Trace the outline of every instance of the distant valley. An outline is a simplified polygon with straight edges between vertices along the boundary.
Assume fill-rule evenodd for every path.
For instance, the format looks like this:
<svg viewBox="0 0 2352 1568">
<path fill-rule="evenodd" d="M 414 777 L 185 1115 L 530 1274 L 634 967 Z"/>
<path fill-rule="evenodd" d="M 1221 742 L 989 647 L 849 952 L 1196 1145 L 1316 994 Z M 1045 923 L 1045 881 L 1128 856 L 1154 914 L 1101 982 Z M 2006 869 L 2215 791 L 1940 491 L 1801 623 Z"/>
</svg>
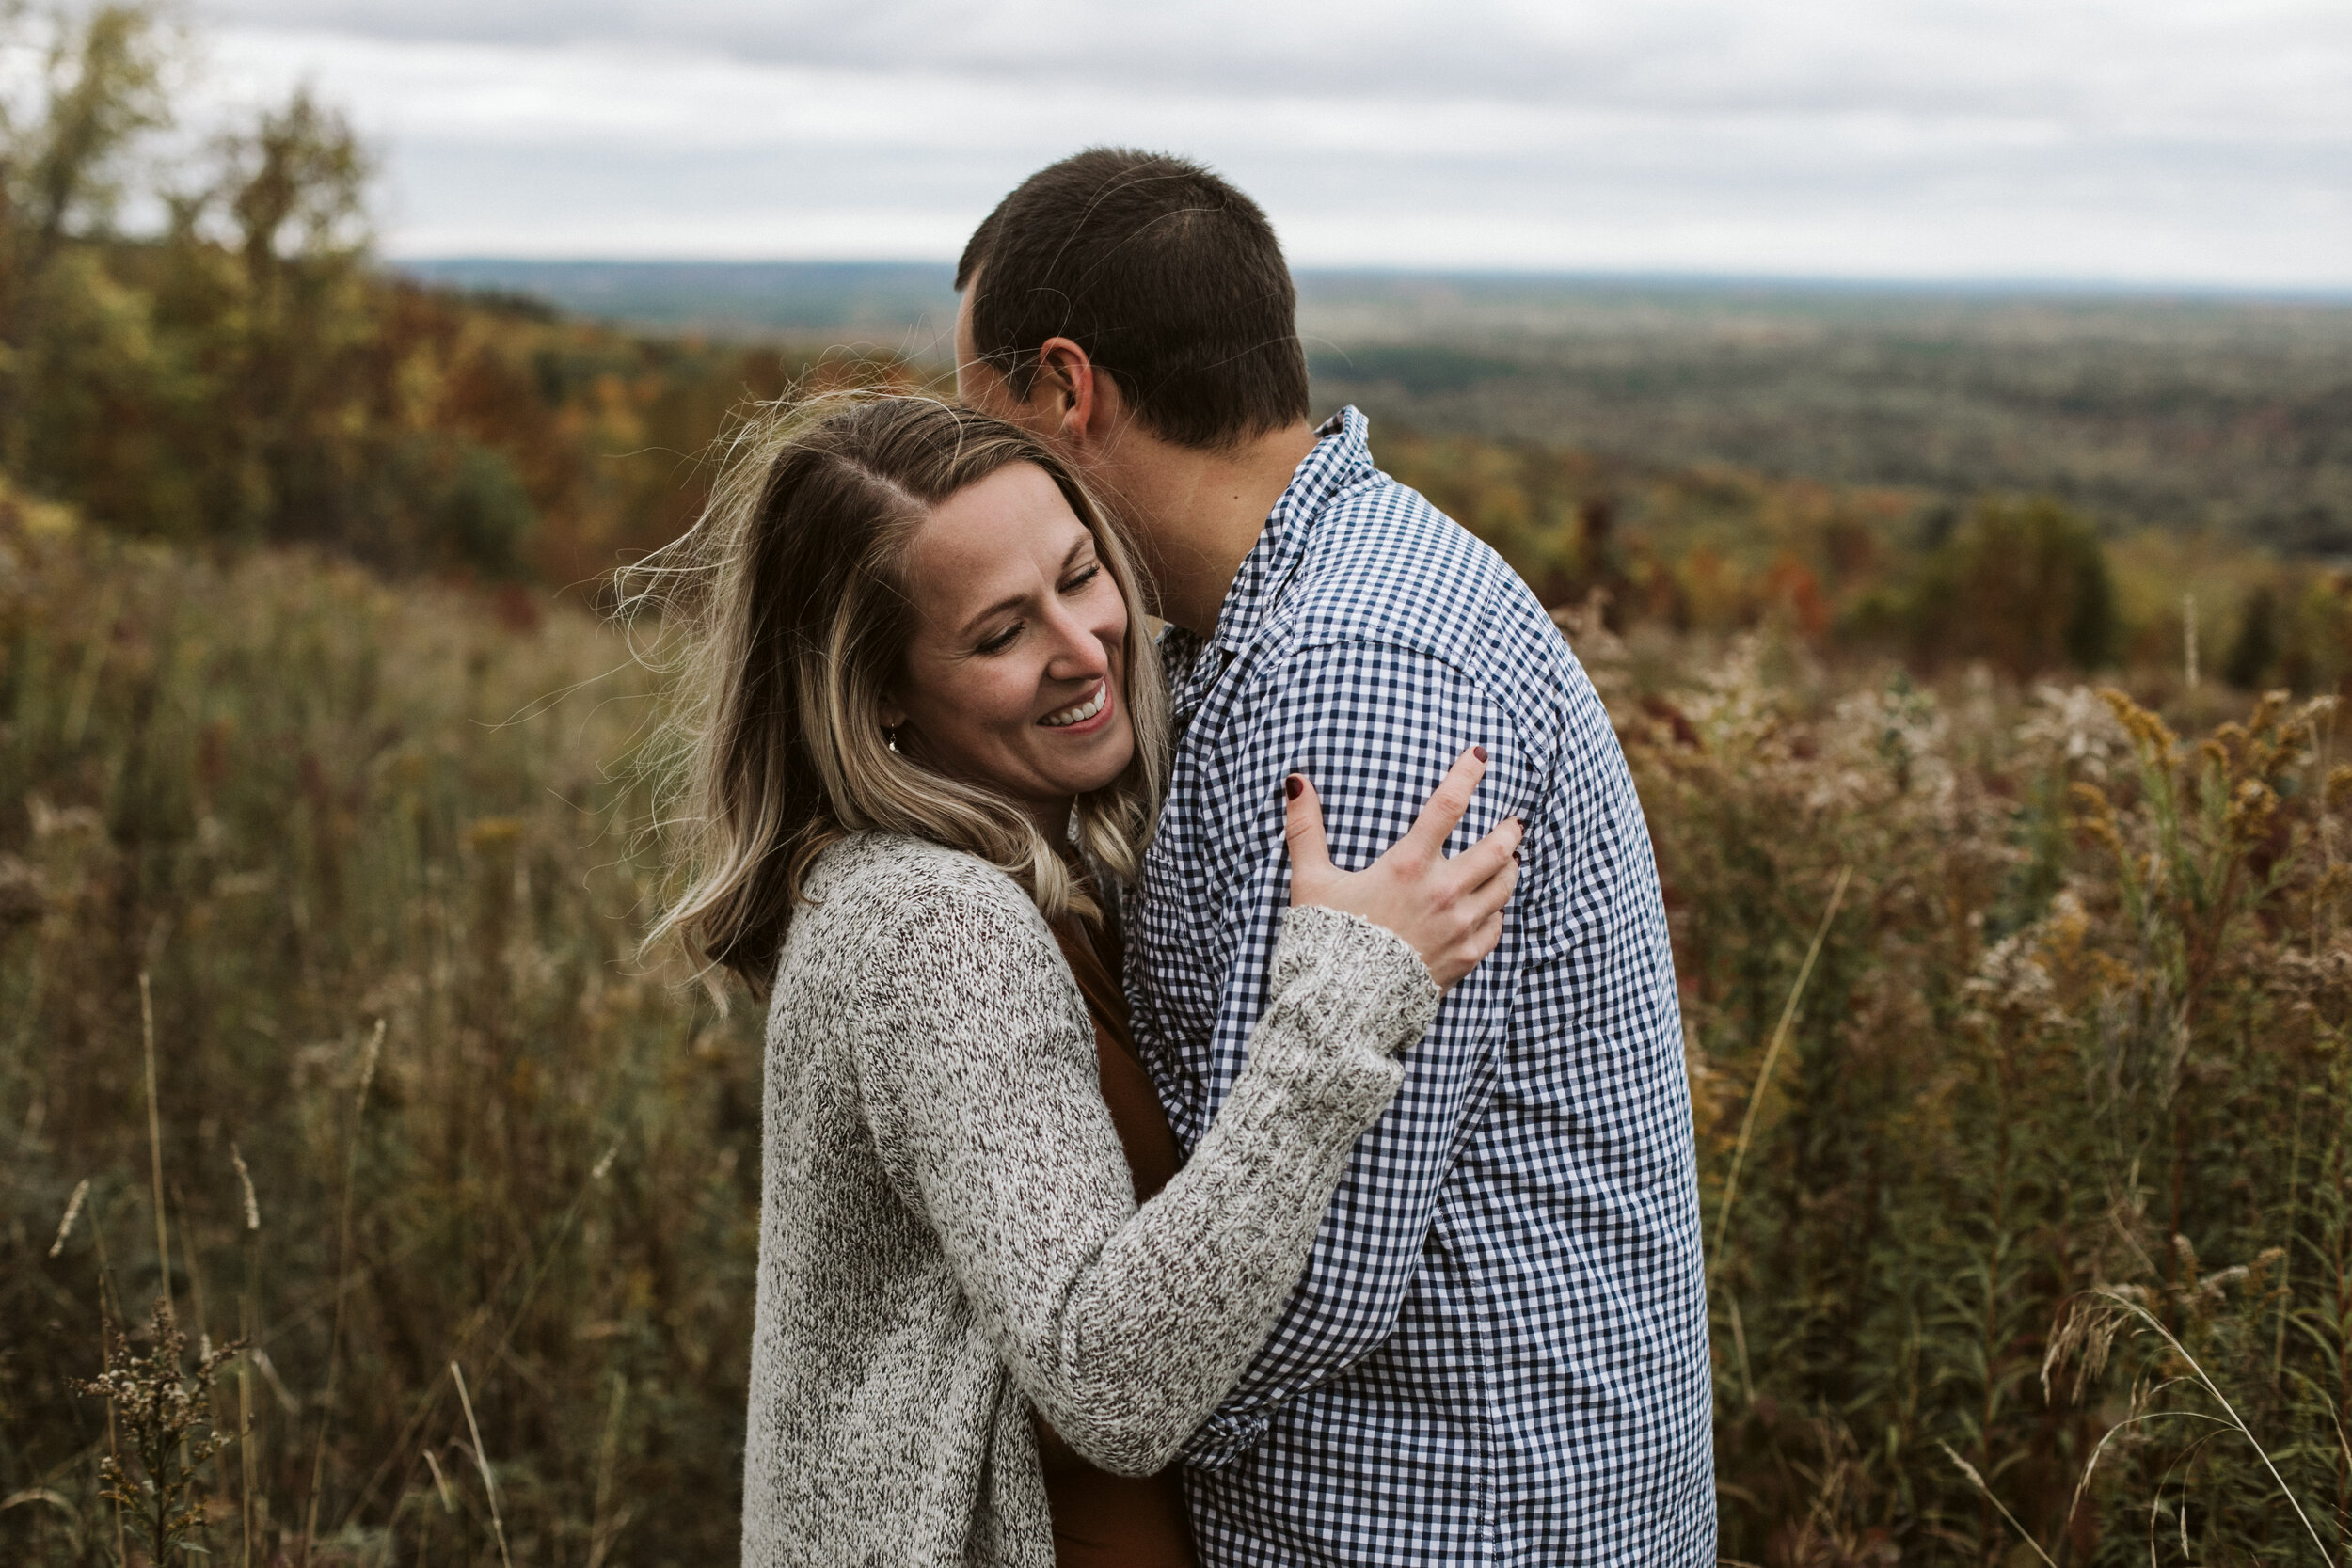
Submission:
<svg viewBox="0 0 2352 1568">
<path fill-rule="evenodd" d="M 1658 467 L 1722 465 L 1836 484 L 1895 486 L 1960 501 L 1989 492 L 2054 495 L 2120 533 L 2149 527 L 2216 531 L 2297 556 L 2352 556 L 2352 300 L 1850 285 L 1308 271 L 1300 276 L 1301 317 L 1320 408 L 1356 402 L 1382 427 L 1534 443 Z M 529 297 L 567 313 L 716 338 L 773 341 L 803 349 L 834 341 L 924 364 L 945 365 L 955 300 L 946 264 L 443 261 L 406 263 L 411 275 L 443 286 Z"/>
</svg>

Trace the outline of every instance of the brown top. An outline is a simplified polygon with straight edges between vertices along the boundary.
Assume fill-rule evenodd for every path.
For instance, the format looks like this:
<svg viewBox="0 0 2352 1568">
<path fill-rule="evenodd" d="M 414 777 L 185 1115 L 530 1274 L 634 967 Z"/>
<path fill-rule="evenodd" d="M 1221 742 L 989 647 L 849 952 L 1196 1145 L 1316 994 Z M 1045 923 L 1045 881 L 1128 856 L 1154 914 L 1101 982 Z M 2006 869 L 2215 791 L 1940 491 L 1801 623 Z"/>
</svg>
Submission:
<svg viewBox="0 0 2352 1568">
<path fill-rule="evenodd" d="M 1040 1419 L 1041 1458 L 1054 1530 L 1057 1568 L 1197 1568 L 1177 1466 L 1146 1478 L 1120 1477 L 1090 1465 Z M 1055 923 L 1054 932 L 1086 999 L 1094 1024 L 1103 1095 L 1129 1164 L 1138 1204 L 1149 1199 L 1170 1180 L 1182 1163 L 1156 1091 L 1135 1052 L 1120 974 L 1122 963 L 1119 932 L 1109 921 L 1092 933 L 1074 918 Z"/>
</svg>

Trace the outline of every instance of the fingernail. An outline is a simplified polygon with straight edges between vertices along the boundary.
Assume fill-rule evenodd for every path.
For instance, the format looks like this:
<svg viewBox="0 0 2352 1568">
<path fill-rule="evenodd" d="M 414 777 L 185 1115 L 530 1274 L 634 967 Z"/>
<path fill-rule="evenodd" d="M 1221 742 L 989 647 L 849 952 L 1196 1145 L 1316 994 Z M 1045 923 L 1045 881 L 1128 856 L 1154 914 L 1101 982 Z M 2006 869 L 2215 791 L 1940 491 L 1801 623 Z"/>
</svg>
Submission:
<svg viewBox="0 0 2352 1568">
<path fill-rule="evenodd" d="M 1302 777 L 1293 774 L 1286 779 L 1285 787 L 1285 800 L 1296 800 L 1304 789 L 1304 781 Z"/>
<path fill-rule="evenodd" d="M 1478 760 L 1483 763 L 1487 760 L 1487 752 L 1484 745 L 1474 745 L 1471 750 Z"/>
</svg>

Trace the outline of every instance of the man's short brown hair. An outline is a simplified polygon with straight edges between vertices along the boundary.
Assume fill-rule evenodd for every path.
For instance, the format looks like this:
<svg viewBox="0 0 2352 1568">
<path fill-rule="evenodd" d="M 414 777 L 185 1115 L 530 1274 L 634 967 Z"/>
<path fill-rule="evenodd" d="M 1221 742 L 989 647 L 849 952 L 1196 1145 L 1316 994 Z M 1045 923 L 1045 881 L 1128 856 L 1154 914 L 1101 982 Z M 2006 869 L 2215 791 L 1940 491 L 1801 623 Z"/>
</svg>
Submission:
<svg viewBox="0 0 2352 1568">
<path fill-rule="evenodd" d="M 1295 329 L 1295 288 L 1271 225 L 1250 198 L 1203 166 L 1183 159 L 1122 149 L 1096 147 L 1038 171 L 1007 196 L 974 233 L 958 265 L 956 288 L 977 285 L 970 316 L 977 356 L 1005 378 L 1017 398 L 1029 395 L 1043 342 L 1057 335 L 1074 341 L 1115 383 L 1145 426 L 1168 441 L 1197 448 L 1219 449 L 1306 419 L 1311 405 L 1307 365 Z"/>
</svg>

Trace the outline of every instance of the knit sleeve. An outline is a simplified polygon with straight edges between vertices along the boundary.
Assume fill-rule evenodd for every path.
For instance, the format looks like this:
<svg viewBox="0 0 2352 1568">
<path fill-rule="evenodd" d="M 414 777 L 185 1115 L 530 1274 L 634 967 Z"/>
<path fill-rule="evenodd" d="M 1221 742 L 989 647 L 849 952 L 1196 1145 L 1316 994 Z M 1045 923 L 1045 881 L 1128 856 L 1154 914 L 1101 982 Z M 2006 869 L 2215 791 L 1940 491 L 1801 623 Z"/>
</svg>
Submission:
<svg viewBox="0 0 2352 1568">
<path fill-rule="evenodd" d="M 901 1196 L 933 1228 L 985 1335 L 1031 1404 L 1084 1456 L 1110 1470 L 1145 1475 L 1163 1467 L 1246 1368 L 1295 1284 L 1355 1139 L 1378 1117 L 1403 1078 L 1396 1055 L 1422 1035 L 1439 997 L 1423 966 L 1402 939 L 1353 916 L 1317 908 L 1294 911 L 1276 951 L 1269 1006 L 1251 1040 L 1251 1060 L 1190 1163 L 1152 1201 L 1137 1209 L 1114 1128 L 1101 1096 L 1090 1027 L 1066 969 L 1035 911 L 992 895 L 936 888 L 906 901 L 892 923 L 891 954 L 856 1031 L 859 1086 L 880 1154 Z"/>
</svg>

